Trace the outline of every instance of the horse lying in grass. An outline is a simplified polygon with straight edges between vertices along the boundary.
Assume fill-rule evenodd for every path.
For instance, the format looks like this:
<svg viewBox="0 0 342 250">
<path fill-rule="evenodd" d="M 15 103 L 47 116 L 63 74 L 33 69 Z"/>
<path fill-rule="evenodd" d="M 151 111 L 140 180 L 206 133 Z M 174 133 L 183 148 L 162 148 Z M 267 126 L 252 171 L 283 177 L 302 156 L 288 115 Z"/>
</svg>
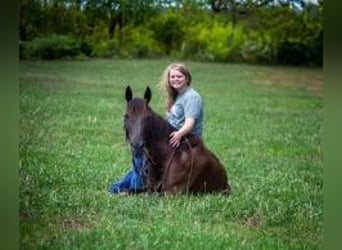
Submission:
<svg viewBox="0 0 342 250">
<path fill-rule="evenodd" d="M 124 119 L 124 127 L 126 134 L 126 138 L 133 149 L 139 149 L 143 148 L 148 162 L 148 167 L 147 174 L 144 178 L 147 191 L 151 193 L 175 194 L 178 193 L 191 193 L 195 194 L 219 192 L 225 194 L 229 194 L 231 190 L 225 169 L 216 156 L 209 150 L 205 146 L 203 142 L 200 138 L 193 136 L 186 136 L 183 140 L 178 148 L 173 148 L 169 143 L 169 136 L 171 132 L 177 130 L 169 124 L 169 122 L 153 111 L 149 105 L 152 95 L 150 88 L 146 87 L 144 98 L 133 98 L 133 93 L 129 85 L 126 89 L 125 96 L 127 103 Z"/>
</svg>

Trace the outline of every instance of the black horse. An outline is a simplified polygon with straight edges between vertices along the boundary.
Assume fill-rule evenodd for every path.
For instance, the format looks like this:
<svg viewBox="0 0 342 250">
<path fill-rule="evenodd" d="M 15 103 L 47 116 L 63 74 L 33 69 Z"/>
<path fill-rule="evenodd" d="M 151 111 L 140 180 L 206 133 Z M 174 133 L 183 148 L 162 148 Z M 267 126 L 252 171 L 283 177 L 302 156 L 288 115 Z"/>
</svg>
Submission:
<svg viewBox="0 0 342 250">
<path fill-rule="evenodd" d="M 171 132 L 177 130 L 169 124 L 169 122 L 153 111 L 149 105 L 152 95 L 150 88 L 146 87 L 144 98 L 133 98 L 132 89 L 128 86 L 125 93 L 127 104 L 124 119 L 124 127 L 126 134 L 126 138 L 132 147 L 139 150 L 144 149 L 146 155 L 148 160 L 148 171 L 145 181 L 148 192 L 159 192 L 167 194 L 184 193 L 202 193 L 221 192 L 225 194 L 229 194 L 231 190 L 225 169 L 216 156 L 209 150 L 205 146 L 203 142 L 200 138 L 193 136 L 186 136 L 182 141 L 178 148 L 171 147 L 169 143 L 169 136 Z"/>
</svg>

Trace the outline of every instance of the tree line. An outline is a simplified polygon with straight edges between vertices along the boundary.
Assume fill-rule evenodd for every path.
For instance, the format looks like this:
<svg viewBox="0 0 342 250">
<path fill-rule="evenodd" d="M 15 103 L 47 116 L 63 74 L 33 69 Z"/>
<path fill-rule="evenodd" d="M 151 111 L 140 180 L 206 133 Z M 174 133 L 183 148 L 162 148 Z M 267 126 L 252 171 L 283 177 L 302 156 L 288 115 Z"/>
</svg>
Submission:
<svg viewBox="0 0 342 250">
<path fill-rule="evenodd" d="M 182 59 L 227 62 L 240 62 L 323 66 L 323 0 L 319 0 L 315 2 L 300 0 L 118 0 L 20 0 L 19 11 L 19 51 L 20 59 L 32 58 L 49 59 L 68 57 L 105 57 L 150 58 L 169 56 Z"/>
</svg>

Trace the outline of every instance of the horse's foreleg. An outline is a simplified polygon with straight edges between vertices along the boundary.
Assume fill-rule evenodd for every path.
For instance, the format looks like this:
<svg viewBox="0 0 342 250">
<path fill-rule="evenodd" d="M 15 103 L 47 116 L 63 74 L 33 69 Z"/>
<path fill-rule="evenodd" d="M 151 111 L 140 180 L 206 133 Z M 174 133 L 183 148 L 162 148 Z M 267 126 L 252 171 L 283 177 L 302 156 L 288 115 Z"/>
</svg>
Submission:
<svg viewBox="0 0 342 250">
<path fill-rule="evenodd" d="M 146 182 L 147 191 L 150 193 L 154 193 L 159 191 L 160 190 L 160 186 L 161 182 L 160 174 L 158 174 L 157 167 L 155 166 L 151 166 L 149 167 L 148 176 Z"/>
</svg>

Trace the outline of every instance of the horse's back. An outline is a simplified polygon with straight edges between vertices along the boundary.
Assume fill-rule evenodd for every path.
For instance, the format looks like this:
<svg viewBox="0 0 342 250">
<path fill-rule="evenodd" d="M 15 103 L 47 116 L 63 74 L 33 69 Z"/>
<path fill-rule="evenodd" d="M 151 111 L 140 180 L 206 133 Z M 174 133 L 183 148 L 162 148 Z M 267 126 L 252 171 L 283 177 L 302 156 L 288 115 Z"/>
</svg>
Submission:
<svg viewBox="0 0 342 250">
<path fill-rule="evenodd" d="M 205 192 L 230 192 L 230 187 L 228 183 L 228 179 L 226 171 L 224 167 L 214 153 L 207 148 L 205 146 L 202 142 L 201 144 L 194 148 L 194 158 L 197 160 L 194 162 L 193 171 L 194 177 L 197 175 L 197 178 L 194 178 L 194 182 L 193 189 L 194 191 Z"/>
<path fill-rule="evenodd" d="M 194 193 L 203 193 L 222 192 L 226 194 L 230 193 L 230 188 L 226 171 L 224 167 L 213 152 L 206 148 L 202 140 L 199 138 L 189 137 L 191 138 L 178 149 L 173 157 L 172 162 L 168 171 L 165 185 L 166 191 L 176 192 L 180 191 Z"/>
</svg>

